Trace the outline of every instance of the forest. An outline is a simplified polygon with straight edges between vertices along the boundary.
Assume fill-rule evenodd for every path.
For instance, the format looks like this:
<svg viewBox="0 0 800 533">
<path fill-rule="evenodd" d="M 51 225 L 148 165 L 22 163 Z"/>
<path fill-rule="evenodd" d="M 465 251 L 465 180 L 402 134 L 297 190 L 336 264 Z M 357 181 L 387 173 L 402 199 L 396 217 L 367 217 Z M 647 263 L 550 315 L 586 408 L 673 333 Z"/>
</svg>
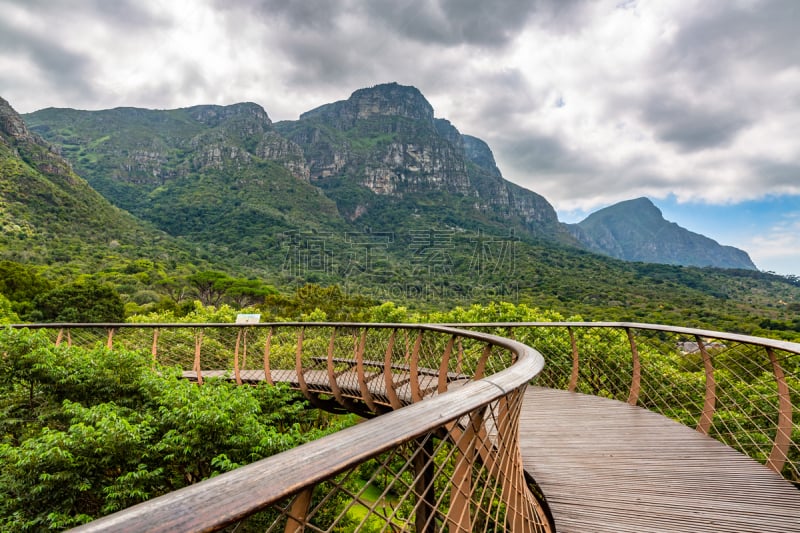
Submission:
<svg viewBox="0 0 800 533">
<path fill-rule="evenodd" d="M 201 387 L 181 377 L 181 366 L 150 356 L 150 330 L 135 331 L 116 338 L 113 349 L 107 348 L 103 329 L 72 330 L 72 347 L 54 338 L 55 330 L 0 329 L 0 425 L 0 460 L 5 466 L 0 476 L 0 530 L 65 529 L 315 439 L 357 422 L 355 415 L 333 415 L 311 407 L 300 394 L 282 385 L 238 386 L 230 380 L 206 379 Z M 775 408 L 774 379 L 765 354 L 709 341 L 720 395 L 712 435 L 763 462 L 769 454 Z M 334 288 L 307 287 L 307 293 L 273 300 L 274 310 L 288 311 L 288 316 L 269 315 L 278 323 L 298 317 L 304 321 L 326 321 L 335 310 L 349 309 L 350 315 L 333 317 L 368 322 L 394 323 L 557 322 L 579 319 L 520 304 L 496 303 L 425 312 L 414 311 L 389 301 L 376 305 L 346 297 Z M 678 350 L 682 338 L 638 331 L 636 340 L 643 367 L 641 405 L 693 427 L 703 407 L 704 370 L 699 355 Z M 575 333 L 583 364 L 577 390 L 624 401 L 630 384 L 631 364 L 630 346 L 623 330 L 587 327 Z M 535 384 L 565 389 L 571 367 L 569 338 L 563 328 L 490 329 L 533 346 L 545 356 L 546 366 Z M 263 304 L 241 310 L 225 302 L 215 306 L 195 302 L 191 310 L 164 309 L 126 317 L 130 324 L 232 324 L 240 311 L 271 310 Z M 204 358 L 231 369 L 232 337 L 210 328 L 203 343 Z M 800 357 L 780 354 L 793 404 L 800 401 Z M 292 365 L 296 335 L 273 336 L 275 364 Z M 310 350 L 325 353 L 330 328 L 309 325 L 304 339 Z M 783 475 L 797 483 L 798 448 L 792 445 Z M 17 321 L 7 299 L 0 306 L 3 322 Z M 171 340 L 191 347 L 194 334 L 189 328 Z M 266 515 L 257 517 L 244 530 L 262 530 Z M 428 347 L 432 362 L 445 346 L 435 343 Z M 800 427 L 795 426 L 792 442 L 800 442 Z M 331 512 L 347 504 L 340 500 Z"/>
</svg>

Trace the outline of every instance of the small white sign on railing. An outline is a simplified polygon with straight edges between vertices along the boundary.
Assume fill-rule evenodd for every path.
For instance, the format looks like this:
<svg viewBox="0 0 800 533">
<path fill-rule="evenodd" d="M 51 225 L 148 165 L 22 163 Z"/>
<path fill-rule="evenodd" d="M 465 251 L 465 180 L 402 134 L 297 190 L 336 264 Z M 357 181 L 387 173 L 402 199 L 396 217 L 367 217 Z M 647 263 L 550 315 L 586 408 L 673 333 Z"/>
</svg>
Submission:
<svg viewBox="0 0 800 533">
<path fill-rule="evenodd" d="M 260 314 L 247 314 L 241 313 L 237 315 L 235 323 L 238 324 L 252 324 L 259 323 L 260 319 Z"/>
</svg>

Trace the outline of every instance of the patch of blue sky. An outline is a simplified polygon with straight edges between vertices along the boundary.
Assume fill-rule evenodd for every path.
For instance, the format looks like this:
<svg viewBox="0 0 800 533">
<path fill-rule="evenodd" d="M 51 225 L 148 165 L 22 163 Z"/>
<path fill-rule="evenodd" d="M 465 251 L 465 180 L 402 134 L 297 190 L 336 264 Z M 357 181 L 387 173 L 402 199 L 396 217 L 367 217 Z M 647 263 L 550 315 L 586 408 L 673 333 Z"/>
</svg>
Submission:
<svg viewBox="0 0 800 533">
<path fill-rule="evenodd" d="M 723 245 L 733 246 L 746 251 L 759 269 L 785 275 L 800 275 L 800 195 L 774 195 L 760 199 L 731 204 L 710 204 L 699 202 L 678 202 L 675 196 L 650 199 L 662 212 L 665 219 L 693 232 L 704 235 Z M 558 211 L 561 222 L 578 223 L 592 212 L 574 211 Z"/>
<path fill-rule="evenodd" d="M 680 203 L 673 197 L 652 200 L 661 210 L 665 218 L 691 231 L 705 235 L 724 245 L 729 245 L 745 250 L 760 270 L 785 274 L 800 275 L 800 195 L 779 195 L 727 205 L 714 205 L 694 202 Z"/>
</svg>

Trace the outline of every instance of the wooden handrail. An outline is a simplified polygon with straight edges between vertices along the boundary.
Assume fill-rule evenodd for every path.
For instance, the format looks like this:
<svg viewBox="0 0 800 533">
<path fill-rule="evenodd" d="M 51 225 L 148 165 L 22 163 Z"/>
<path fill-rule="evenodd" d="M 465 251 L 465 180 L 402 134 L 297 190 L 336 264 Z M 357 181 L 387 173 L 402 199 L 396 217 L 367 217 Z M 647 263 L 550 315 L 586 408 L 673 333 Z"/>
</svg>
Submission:
<svg viewBox="0 0 800 533">
<path fill-rule="evenodd" d="M 400 326 L 404 329 L 417 331 L 431 328 L 444 327 L 459 329 L 464 332 L 472 328 L 510 328 L 515 329 L 525 327 L 617 328 L 622 329 L 626 328 L 684 334 L 690 336 L 709 337 L 800 353 L 800 343 L 703 329 L 633 322 L 619 322 L 555 321 L 553 322 L 479 322 L 411 324 L 383 323 L 308 322 L 277 322 L 249 324 L 249 328 L 293 328 L 306 326 L 321 327 L 345 327 L 394 328 Z M 158 328 L 169 329 L 192 328 L 242 328 L 241 324 L 229 323 L 35 323 L 31 324 L 12 324 L 4 326 L 14 329 L 83 329 L 92 328 L 109 329 L 147 329 Z"/>
<path fill-rule="evenodd" d="M 556 321 L 552 322 L 476 322 L 454 323 L 435 323 L 430 325 L 437 325 L 462 328 L 535 328 L 539 327 L 606 328 L 645 330 L 682 334 L 689 336 L 695 336 L 708 337 L 783 350 L 800 354 L 800 343 L 779 340 L 733 333 L 729 333 L 695 328 L 631 322 L 615 322 Z"/>
<path fill-rule="evenodd" d="M 467 338 L 510 351 L 516 360 L 511 366 L 494 374 L 467 383 L 453 391 L 445 392 L 268 458 L 148 501 L 79 527 L 74 531 L 213 531 L 235 523 L 243 518 L 272 504 L 315 485 L 380 454 L 416 439 L 423 439 L 432 433 L 525 387 L 543 369 L 544 359 L 538 352 L 518 342 L 493 335 L 430 325 L 410 325 L 409 329 L 445 334 L 453 338 Z M 357 327 L 394 329 L 407 326 L 362 324 Z M 301 328 L 314 327 L 321 324 L 298 323 L 288 326 Z M 285 323 L 269 324 L 269 328 L 288 327 Z M 363 354 L 363 339 L 358 344 L 357 350 Z M 303 338 L 302 332 L 298 338 L 298 352 Z M 324 324 L 331 327 L 343 324 Z M 162 330 L 169 326 L 160 324 Z"/>
<path fill-rule="evenodd" d="M 691 405 L 699 400 L 702 405 L 702 413 L 698 404 L 684 413 L 682 421 L 686 424 L 686 413 L 690 414 L 689 418 L 696 416 L 696 429 L 700 432 L 725 441 L 719 434 L 724 431 L 724 417 L 718 417 L 718 422 L 715 427 L 715 414 L 725 409 L 725 394 L 729 395 L 727 399 L 735 405 L 736 401 L 730 398 L 732 389 L 725 390 L 729 372 L 719 373 L 725 369 L 724 360 L 721 366 L 716 364 L 716 358 L 730 346 L 737 349 L 728 351 L 728 365 L 744 364 L 759 364 L 759 369 L 754 373 L 748 370 L 750 376 L 759 378 L 763 387 L 763 377 L 767 371 L 774 375 L 774 402 L 776 406 L 776 412 L 764 413 L 769 427 L 760 422 L 761 435 L 768 435 L 772 442 L 766 453 L 770 456 L 766 461 L 769 468 L 779 472 L 783 469 L 784 476 L 797 479 L 798 465 L 796 459 L 792 459 L 798 449 L 798 441 L 792 441 L 792 394 L 798 393 L 796 382 L 797 375 L 791 359 L 800 354 L 800 344 L 792 342 L 700 329 L 628 322 L 534 322 L 512 323 L 504 322 L 482 323 L 446 324 L 372 324 L 283 322 L 281 323 L 255 324 L 247 327 L 262 328 L 269 328 L 270 333 L 265 350 L 265 370 L 269 371 L 268 353 L 271 333 L 278 329 L 333 328 L 335 334 L 336 328 L 346 328 L 361 333 L 361 338 L 356 337 L 352 355 L 358 371 L 358 387 L 362 395 L 357 400 L 363 403 L 373 403 L 368 410 L 375 414 L 379 414 L 388 408 L 396 410 L 360 425 L 378 433 L 384 432 L 383 423 L 392 424 L 403 423 L 404 420 L 414 420 L 415 425 L 425 418 L 430 425 L 422 424 L 417 432 L 408 433 L 402 442 L 410 442 L 419 438 L 443 424 L 453 425 L 453 421 L 468 414 L 472 417 L 475 411 L 468 410 L 469 403 L 464 403 L 465 409 L 449 418 L 443 418 L 438 414 L 433 418 L 417 417 L 419 406 L 437 410 L 441 408 L 451 409 L 455 407 L 445 402 L 441 404 L 442 398 L 464 398 L 477 399 L 471 395 L 476 391 L 481 395 L 488 394 L 486 388 L 475 389 L 477 383 L 484 387 L 488 384 L 498 387 L 498 396 L 486 402 L 497 401 L 501 398 L 506 398 L 514 389 L 514 382 L 518 388 L 540 372 L 541 366 L 536 369 L 529 368 L 533 359 L 542 360 L 536 351 L 533 356 L 525 350 L 532 350 L 513 340 L 473 331 L 467 331 L 462 328 L 500 328 L 505 332 L 517 332 L 514 337 L 524 339 L 524 333 L 519 332 L 519 328 L 563 328 L 569 347 L 572 365 L 568 376 L 558 376 L 566 381 L 555 386 L 567 387 L 566 378 L 569 378 L 569 390 L 586 390 L 586 383 L 578 383 L 579 377 L 578 369 L 580 365 L 597 360 L 598 355 L 592 355 L 592 351 L 583 351 L 580 358 L 575 332 L 579 328 L 592 329 L 599 328 L 619 331 L 620 335 L 607 337 L 613 339 L 617 358 L 621 357 L 623 343 L 626 336 L 632 364 L 621 364 L 620 368 L 612 365 L 599 371 L 617 372 L 621 373 L 630 371 L 630 389 L 626 393 L 628 403 L 640 405 L 651 408 L 654 401 L 662 399 L 674 400 L 669 389 L 660 393 L 661 397 L 649 395 L 648 386 L 645 378 L 659 367 L 648 368 L 648 353 L 652 355 L 655 348 L 664 349 L 663 338 L 679 339 L 692 338 L 697 342 L 697 350 L 702 359 L 702 367 L 699 371 L 699 379 L 705 378 L 704 391 L 685 405 Z M 127 328 L 150 328 L 163 331 L 169 328 L 197 328 L 195 366 L 198 380 L 202 380 L 200 365 L 200 349 L 203 328 L 215 328 L 242 327 L 235 324 L 36 324 L 32 325 L 14 325 L 10 327 L 46 328 L 58 330 L 57 340 L 61 340 L 65 334 L 70 340 L 70 330 L 82 328 L 90 328 L 118 333 Z M 456 390 L 448 391 L 447 382 L 443 377 L 448 368 L 448 362 L 457 343 L 459 366 L 461 359 L 461 340 L 469 338 L 485 343 L 482 357 L 478 360 L 473 379 L 478 380 L 462 385 Z M 390 329 L 391 339 L 383 357 L 383 364 L 379 369 L 381 381 L 386 382 L 386 398 L 381 400 L 375 399 L 366 382 L 376 376 L 369 377 L 365 373 L 365 368 L 369 365 L 375 366 L 379 361 L 365 361 L 365 334 L 368 329 Z M 493 347 L 504 348 L 510 351 L 515 362 L 505 370 L 480 380 Z M 449 337 L 443 353 L 438 354 L 439 359 L 434 366 L 439 366 L 439 372 L 430 368 L 421 368 L 420 360 L 424 338 L 427 357 L 422 361 L 425 366 L 432 366 L 428 361 L 428 336 L 434 333 L 445 335 Z M 298 340 L 296 359 L 296 370 L 301 389 L 312 402 L 318 399 L 317 392 L 310 391 L 303 379 L 304 368 L 301 359 L 302 332 Z M 392 362 L 394 339 L 399 330 L 404 330 L 406 352 L 405 356 L 406 368 Z M 393 370 L 405 373 L 411 377 L 405 381 L 407 385 L 405 394 L 410 396 L 402 401 L 397 396 L 391 374 Z M 765 350 L 768 357 L 768 362 L 759 362 L 765 352 L 760 350 L 761 358 L 742 355 L 738 350 L 739 344 L 751 347 L 749 353 L 754 354 L 753 347 Z M 431 397 L 428 389 L 423 389 L 419 382 L 424 378 L 430 383 L 430 373 L 439 374 L 434 389 L 441 394 Z M 339 458 L 340 472 L 358 463 L 359 459 L 353 459 L 351 455 L 345 454 Z M 312 482 L 316 483 L 330 475 L 331 465 L 321 460 L 313 463 L 313 468 L 322 468 L 322 477 Z M 331 392 L 341 404 L 347 405 L 355 397 L 345 398 L 340 389 L 337 393 L 334 380 L 331 384 Z M 391 417 L 397 417 L 397 413 L 405 413 L 414 406 L 415 418 Z M 621 401 L 627 401 L 618 389 L 611 389 L 611 394 Z M 293 490 L 283 494 L 281 498 L 295 493 L 308 485 L 299 485 Z M 292 461 L 294 450 L 290 450 L 287 455 L 281 454 L 282 460 Z M 255 500 L 261 501 L 262 507 L 269 504 L 262 499 L 263 493 L 256 492 Z M 762 453 L 761 462 L 765 460 L 763 448 L 750 453 L 755 457 Z M 328 352 L 327 365 L 334 363 L 332 348 Z M 265 466 L 263 471 L 272 475 L 274 466 Z M 452 517 L 455 522 L 468 523 L 467 518 L 462 522 L 454 518 L 459 514 L 454 509 Z M 363 458 L 363 453 L 373 453 L 359 446 L 360 453 L 356 455 Z M 512 382 L 505 382 L 501 377 L 513 374 Z M 330 440 L 345 449 L 352 447 L 335 440 Z M 238 514 L 225 524 L 233 523 L 244 515 Z M 688 364 L 696 365 L 701 361 L 691 358 Z M 737 437 L 733 433 L 732 444 L 738 447 Z M 684 404 L 671 404 L 667 411 L 674 406 L 682 409 Z M 677 345 L 665 349 L 677 353 Z M 397 437 L 396 427 L 388 434 Z M 240 481 L 232 478 L 235 486 L 239 487 Z M 491 460 L 483 457 L 484 463 L 491 464 Z M 562 343 L 558 351 L 567 350 Z M 242 496 L 246 502 L 254 502 L 247 497 Z M 375 404 L 376 400 L 382 402 L 380 408 Z M 399 408 L 413 401 L 414 405 Z M 439 349 L 445 340 L 439 339 Z M 396 440 L 389 447 L 398 445 Z M 195 525 L 200 522 L 184 522 Z M 522 379 L 526 372 L 529 378 Z M 338 436 L 338 433 L 323 440 Z M 307 458 L 304 451 L 302 461 Z M 370 445 L 377 443 L 367 440 Z M 791 364 L 783 364 L 784 359 Z M 642 332 L 654 332 L 648 335 Z M 251 506 L 247 514 L 253 511 Z M 119 336 L 121 343 L 124 336 Z M 738 387 L 738 381 L 733 384 Z M 436 427 L 435 422 L 441 423 Z M 356 450 L 347 450 L 352 453 Z M 620 376 L 614 374 L 619 380 Z"/>
<path fill-rule="evenodd" d="M 578 351 L 574 330 L 579 328 L 619 330 L 627 335 L 632 359 L 628 403 L 637 404 L 645 392 L 642 388 L 642 363 L 633 332 L 649 331 L 659 334 L 669 333 L 679 337 L 693 338 L 702 359 L 703 375 L 705 383 L 702 409 L 696 422 L 697 431 L 722 441 L 760 461 L 776 472 L 781 473 L 796 484 L 800 484 L 800 462 L 791 459 L 800 448 L 800 442 L 793 440 L 793 415 L 792 396 L 800 393 L 796 384 L 797 372 L 792 373 L 793 381 L 788 379 L 775 352 L 782 351 L 787 358 L 800 357 L 800 343 L 694 328 L 627 322 L 489 322 L 485 323 L 458 323 L 459 327 L 469 328 L 498 329 L 504 331 L 532 328 L 564 328 L 569 338 L 572 355 L 572 369 L 568 389 L 577 391 Z M 760 426 L 761 436 L 772 440 L 769 447 L 742 441 L 735 428 L 728 428 L 729 423 L 723 416 L 715 428 L 715 418 L 726 396 L 734 411 L 743 407 L 730 397 L 738 391 L 721 389 L 715 370 L 716 353 L 727 349 L 726 345 L 759 348 L 748 356 L 736 352 L 729 365 L 740 365 L 743 370 L 749 365 L 757 365 L 757 370 L 747 370 L 747 375 L 754 379 L 761 373 L 773 373 L 775 388 L 772 397 L 774 409 L 762 415 L 767 424 Z M 760 349 L 765 350 L 768 357 L 766 364 L 756 355 Z M 708 338 L 714 340 L 714 354 L 709 351 L 712 345 L 707 343 Z M 761 397 L 763 393 L 753 390 L 754 398 Z M 645 403 L 664 399 L 651 397 Z M 676 403 L 677 412 L 685 407 Z M 798 368 L 795 363 L 788 368 Z M 731 376 L 729 371 L 722 376 Z"/>
</svg>

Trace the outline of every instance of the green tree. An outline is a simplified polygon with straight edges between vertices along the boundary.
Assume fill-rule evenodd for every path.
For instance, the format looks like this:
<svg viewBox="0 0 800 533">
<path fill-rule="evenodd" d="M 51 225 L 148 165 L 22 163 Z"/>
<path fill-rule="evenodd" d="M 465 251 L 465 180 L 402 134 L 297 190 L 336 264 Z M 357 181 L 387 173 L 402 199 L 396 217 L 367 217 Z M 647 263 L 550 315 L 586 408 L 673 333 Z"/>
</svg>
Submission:
<svg viewBox="0 0 800 533">
<path fill-rule="evenodd" d="M 178 304 L 185 300 L 190 292 L 190 289 L 186 281 L 175 277 L 165 276 L 157 281 L 155 284 L 156 289 L 163 294 L 176 304 Z"/>
<path fill-rule="evenodd" d="M 266 297 L 270 295 L 275 295 L 279 293 L 273 286 L 265 284 L 259 280 L 255 279 L 235 278 L 227 289 L 226 294 L 238 308 L 242 308 L 250 306 L 264 303 Z"/>
<path fill-rule="evenodd" d="M 118 292 L 111 285 L 99 283 L 93 280 L 87 280 L 67 284 L 53 289 L 36 297 L 33 302 L 34 307 L 39 319 L 46 321 L 63 322 L 122 322 L 124 318 L 124 304 Z"/>
<path fill-rule="evenodd" d="M 0 293 L 6 296 L 12 303 L 12 307 L 17 314 L 26 315 L 33 310 L 32 302 L 37 296 L 51 289 L 51 283 L 40 275 L 35 267 L 11 261 L 0 261 Z"/>
<path fill-rule="evenodd" d="M 201 301 L 205 305 L 217 305 L 235 280 L 223 272 L 215 271 L 202 271 L 188 277 L 187 281 L 198 291 L 198 295 Z"/>
<path fill-rule="evenodd" d="M 0 324 L 19 323 L 19 318 L 16 313 L 12 309 L 12 303 L 2 294 L 0 294 Z"/>
<path fill-rule="evenodd" d="M 145 353 L 100 347 L 89 349 L 53 345 L 45 332 L 4 329 L 0 335 L 0 425 L 0 531 L 64 529 L 79 524 L 295 446 L 341 428 L 341 423 L 307 409 L 302 397 L 284 386 L 241 387 L 228 382 L 209 380 L 202 387 L 181 379 L 178 371 L 166 368 L 151 370 L 149 357 Z"/>
</svg>

